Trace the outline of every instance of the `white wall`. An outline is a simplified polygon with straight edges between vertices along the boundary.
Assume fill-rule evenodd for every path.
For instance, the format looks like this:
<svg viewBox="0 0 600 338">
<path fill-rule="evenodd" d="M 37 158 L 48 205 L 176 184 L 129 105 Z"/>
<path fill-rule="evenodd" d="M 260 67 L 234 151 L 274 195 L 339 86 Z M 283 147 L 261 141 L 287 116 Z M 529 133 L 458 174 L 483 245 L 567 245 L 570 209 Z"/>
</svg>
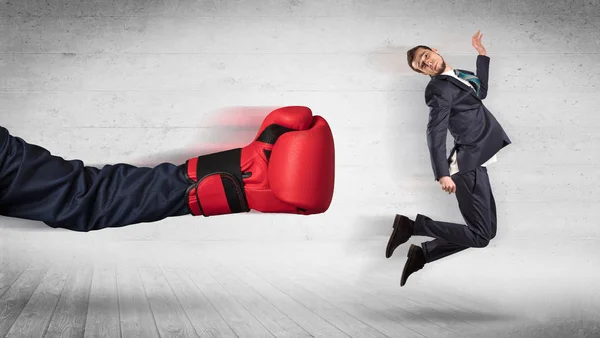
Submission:
<svg viewBox="0 0 600 338">
<path fill-rule="evenodd" d="M 597 239 L 600 232 L 596 217 L 600 196 L 597 183 L 600 116 L 596 99 L 600 91 L 600 39 L 600 5 L 592 1 L 351 1 L 108 1 L 104 2 L 50 1 L 46 4 L 31 0 L 0 2 L 0 123 L 12 133 L 68 159 L 80 159 L 90 165 L 123 162 L 149 166 L 165 161 L 178 162 L 222 144 L 245 145 L 254 135 L 254 129 L 236 133 L 218 121 L 235 106 L 307 105 L 331 122 L 337 150 L 336 187 L 333 204 L 326 214 L 308 217 L 289 215 L 236 215 L 207 218 L 191 216 L 83 235 L 50 229 L 39 223 L 1 217 L 2 238 L 38 242 L 48 241 L 137 239 L 141 240 L 314 239 L 370 239 L 388 235 L 393 214 L 422 212 L 436 218 L 461 221 L 455 198 L 442 192 L 433 178 L 424 135 L 428 112 L 422 93 L 429 78 L 412 72 L 406 64 L 406 50 L 419 43 L 437 47 L 453 66 L 474 69 L 476 53 L 470 45 L 471 35 L 480 29 L 491 60 L 490 89 L 485 103 L 503 125 L 514 143 L 499 154 L 499 162 L 489 168 L 498 207 L 499 229 L 495 245 L 532 241 L 537 244 L 567 240 L 575 246 L 584 239 Z"/>
</svg>

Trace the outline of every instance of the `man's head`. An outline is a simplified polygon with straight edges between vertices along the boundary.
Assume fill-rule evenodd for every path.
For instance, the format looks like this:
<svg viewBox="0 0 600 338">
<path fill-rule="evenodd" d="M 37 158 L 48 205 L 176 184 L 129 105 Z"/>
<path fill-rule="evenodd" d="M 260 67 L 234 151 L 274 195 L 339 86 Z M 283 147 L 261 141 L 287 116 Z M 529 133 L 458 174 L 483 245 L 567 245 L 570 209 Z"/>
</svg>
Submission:
<svg viewBox="0 0 600 338">
<path fill-rule="evenodd" d="M 431 76 L 439 75 L 445 71 L 447 65 L 442 57 L 435 48 L 431 48 L 423 45 L 419 45 L 407 51 L 407 60 L 410 67 L 416 72 Z"/>
</svg>

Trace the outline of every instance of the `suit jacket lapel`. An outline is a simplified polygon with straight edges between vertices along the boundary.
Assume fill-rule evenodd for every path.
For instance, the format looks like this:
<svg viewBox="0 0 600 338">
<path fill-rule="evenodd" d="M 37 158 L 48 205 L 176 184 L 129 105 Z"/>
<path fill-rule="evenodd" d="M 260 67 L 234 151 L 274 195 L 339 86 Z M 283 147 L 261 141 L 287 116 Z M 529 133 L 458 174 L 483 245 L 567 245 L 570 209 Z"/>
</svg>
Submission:
<svg viewBox="0 0 600 338">
<path fill-rule="evenodd" d="M 479 100 L 481 100 L 477 95 L 474 89 L 468 86 L 459 80 L 451 76 L 443 75 L 442 76 L 438 76 L 442 79 L 446 79 L 460 88 L 467 91 L 472 95 Z"/>
</svg>

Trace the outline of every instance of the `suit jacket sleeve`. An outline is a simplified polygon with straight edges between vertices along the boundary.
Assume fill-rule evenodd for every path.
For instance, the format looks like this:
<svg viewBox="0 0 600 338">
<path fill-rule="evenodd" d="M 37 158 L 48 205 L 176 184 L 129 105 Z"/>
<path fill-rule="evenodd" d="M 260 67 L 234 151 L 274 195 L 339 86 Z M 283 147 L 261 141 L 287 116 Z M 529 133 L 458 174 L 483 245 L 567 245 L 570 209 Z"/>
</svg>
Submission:
<svg viewBox="0 0 600 338">
<path fill-rule="evenodd" d="M 479 96 L 481 100 L 486 99 L 488 90 L 489 68 L 490 58 L 486 56 L 482 55 L 478 55 L 476 63 L 476 76 L 479 78 L 481 86 L 480 87 L 480 94 Z"/>
<path fill-rule="evenodd" d="M 20 138 L 10 135 L 7 129 L 0 126 L 0 215 L 24 219 L 40 221 L 53 228 L 63 228 L 75 231 L 85 232 L 110 227 L 117 227 L 161 220 L 171 216 L 189 214 L 186 197 L 190 184 L 180 167 L 170 163 L 163 163 L 153 167 L 138 167 L 123 163 L 104 166 L 100 169 L 86 165 L 80 160 L 67 160 L 62 157 L 54 155 L 44 148 L 27 142 Z"/>
<path fill-rule="evenodd" d="M 449 169 L 449 164 L 446 155 L 446 143 L 449 117 L 451 109 L 451 98 L 449 94 L 444 94 L 442 90 L 434 85 L 429 84 L 426 89 L 425 94 L 426 103 L 430 109 L 429 120 L 427 126 L 427 142 L 429 150 L 431 162 L 436 182 L 443 176 L 450 176 Z"/>
</svg>

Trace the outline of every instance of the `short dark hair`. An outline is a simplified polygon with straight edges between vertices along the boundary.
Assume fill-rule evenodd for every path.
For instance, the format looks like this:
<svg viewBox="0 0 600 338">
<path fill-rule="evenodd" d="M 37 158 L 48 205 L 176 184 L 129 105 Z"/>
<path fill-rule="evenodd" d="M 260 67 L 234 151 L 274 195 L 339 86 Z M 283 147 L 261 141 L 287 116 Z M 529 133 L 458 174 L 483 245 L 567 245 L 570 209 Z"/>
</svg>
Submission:
<svg viewBox="0 0 600 338">
<path fill-rule="evenodd" d="M 423 73 L 419 70 L 414 68 L 412 64 L 413 61 L 415 56 L 416 51 L 420 48 L 423 48 L 429 50 L 433 50 L 429 47 L 424 45 L 419 45 L 415 47 L 414 47 L 407 51 L 407 59 L 409 67 L 415 71 L 419 73 Z"/>
</svg>

